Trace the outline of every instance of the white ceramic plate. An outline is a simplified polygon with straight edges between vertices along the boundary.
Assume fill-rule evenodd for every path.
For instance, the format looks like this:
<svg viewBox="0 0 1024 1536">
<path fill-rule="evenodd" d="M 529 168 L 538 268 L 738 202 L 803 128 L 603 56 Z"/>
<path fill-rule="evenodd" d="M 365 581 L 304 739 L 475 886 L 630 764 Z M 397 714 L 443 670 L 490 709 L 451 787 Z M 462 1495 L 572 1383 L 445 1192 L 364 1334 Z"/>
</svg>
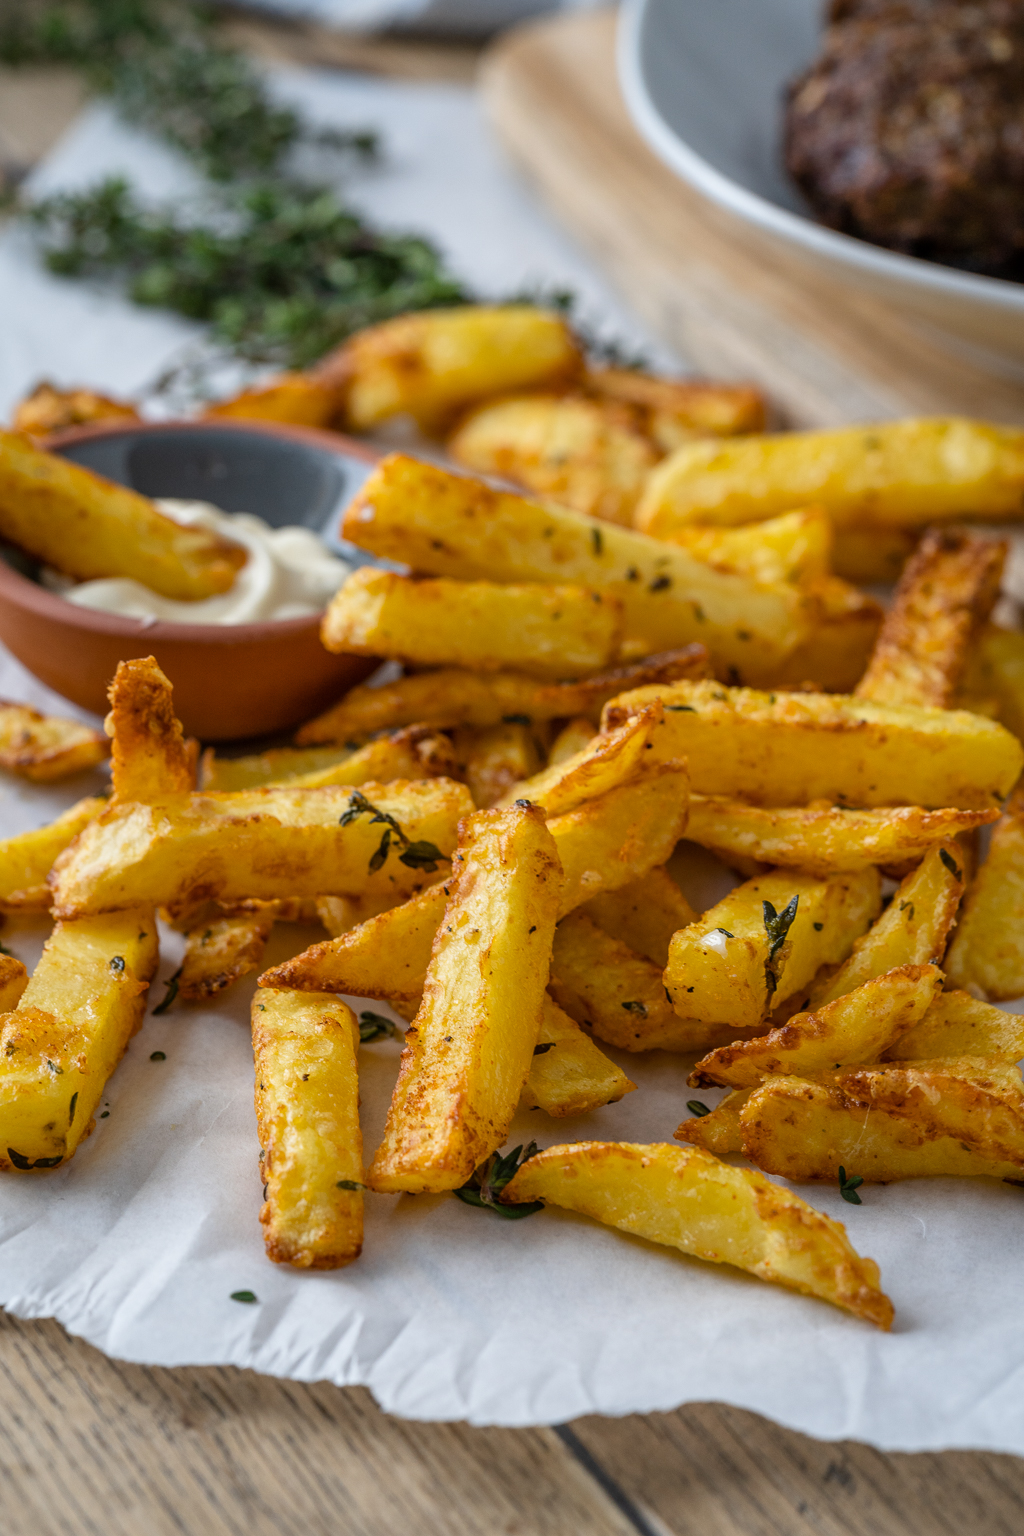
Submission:
<svg viewBox="0 0 1024 1536">
<path fill-rule="evenodd" d="M 634 121 L 658 155 L 689 184 L 737 217 L 769 233 L 801 259 L 896 306 L 903 315 L 952 347 L 1004 373 L 1024 379 L 1024 284 L 966 274 L 942 265 L 894 253 L 819 225 L 785 174 L 781 153 L 784 85 L 815 56 L 821 29 L 822 0 L 625 0 L 620 23 L 619 62 L 621 84 Z"/>
</svg>

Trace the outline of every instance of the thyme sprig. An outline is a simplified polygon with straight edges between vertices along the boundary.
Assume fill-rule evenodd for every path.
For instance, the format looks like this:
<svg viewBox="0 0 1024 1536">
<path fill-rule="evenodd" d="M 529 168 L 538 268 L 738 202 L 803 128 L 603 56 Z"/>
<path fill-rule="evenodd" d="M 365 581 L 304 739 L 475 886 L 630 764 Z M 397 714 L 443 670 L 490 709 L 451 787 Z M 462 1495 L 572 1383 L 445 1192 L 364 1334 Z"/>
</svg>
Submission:
<svg viewBox="0 0 1024 1536">
<path fill-rule="evenodd" d="M 763 920 L 769 946 L 765 967 L 766 988 L 768 997 L 773 995 L 777 986 L 777 978 L 775 968 L 775 961 L 784 944 L 797 913 L 799 896 L 795 894 L 781 911 L 777 912 L 772 903 L 767 900 L 763 901 Z"/>
<path fill-rule="evenodd" d="M 426 840 L 411 841 L 395 818 L 376 807 L 359 790 L 353 790 L 348 807 L 339 819 L 339 824 L 344 827 L 349 825 L 360 816 L 370 815 L 370 823 L 385 823 L 386 827 L 378 847 L 369 861 L 369 868 L 372 873 L 382 868 L 389 854 L 392 836 L 403 850 L 399 855 L 399 861 L 409 867 L 432 872 L 436 871 L 437 865 L 445 857 L 434 844 Z"/>
<path fill-rule="evenodd" d="M 524 1148 L 521 1144 L 504 1156 L 496 1152 L 473 1174 L 467 1184 L 455 1191 L 456 1197 L 468 1204 L 491 1211 L 505 1219 L 518 1220 L 543 1209 L 543 1201 L 538 1201 L 515 1205 L 502 1205 L 497 1198 L 506 1187 L 520 1167 L 541 1149 L 532 1141 Z"/>
</svg>

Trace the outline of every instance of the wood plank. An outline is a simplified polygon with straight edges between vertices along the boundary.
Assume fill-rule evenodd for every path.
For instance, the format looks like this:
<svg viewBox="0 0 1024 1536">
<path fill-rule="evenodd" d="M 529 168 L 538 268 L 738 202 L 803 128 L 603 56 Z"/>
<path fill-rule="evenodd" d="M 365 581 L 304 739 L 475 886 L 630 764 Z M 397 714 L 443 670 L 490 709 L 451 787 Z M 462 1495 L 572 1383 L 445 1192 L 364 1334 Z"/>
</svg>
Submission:
<svg viewBox="0 0 1024 1536">
<path fill-rule="evenodd" d="M 480 80 L 492 122 L 510 153 L 556 216 L 584 243 L 655 332 L 701 369 L 719 377 L 750 377 L 769 392 L 791 424 L 811 426 L 905 414 L 959 412 L 1018 423 L 1024 421 L 1024 388 L 942 351 L 883 304 L 831 283 L 776 243 L 708 203 L 673 175 L 648 149 L 628 118 L 614 71 L 614 12 L 598 11 L 530 24 L 500 39 L 483 61 Z"/>
</svg>

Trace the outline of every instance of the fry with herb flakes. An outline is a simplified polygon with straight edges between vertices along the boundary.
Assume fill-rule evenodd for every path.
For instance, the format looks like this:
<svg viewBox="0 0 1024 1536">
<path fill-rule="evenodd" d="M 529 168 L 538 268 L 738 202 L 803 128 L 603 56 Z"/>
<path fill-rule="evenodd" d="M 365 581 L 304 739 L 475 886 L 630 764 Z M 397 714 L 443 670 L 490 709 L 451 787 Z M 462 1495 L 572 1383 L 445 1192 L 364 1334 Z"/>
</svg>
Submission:
<svg viewBox="0 0 1024 1536">
<path fill-rule="evenodd" d="M 505 1141 L 536 1047 L 562 879 L 555 843 L 538 809 L 518 806 L 506 811 L 477 812 L 463 823 L 441 927 L 435 938 L 421 1005 L 408 1033 L 383 1140 L 368 1175 L 369 1186 L 383 1192 L 435 1193 L 459 1187 Z"/>
<path fill-rule="evenodd" d="M 808 508 L 790 512 L 768 521 L 732 528 L 700 525 L 683 528 L 674 533 L 670 541 L 680 545 L 718 569 L 751 576 L 765 582 L 805 582 L 830 575 L 834 533 L 831 521 L 820 508 Z"/>
<path fill-rule="evenodd" d="M 0 910 L 26 910 L 45 911 L 50 907 L 51 895 L 47 880 L 54 861 L 88 824 L 97 819 L 107 808 L 108 801 L 100 797 L 91 797 L 78 802 L 52 822 L 37 829 L 0 841 Z"/>
<path fill-rule="evenodd" d="M 351 1263 L 361 1253 L 363 1233 L 363 1192 L 362 1143 L 358 1111 L 357 1056 L 360 1032 L 351 1009 L 332 995 L 262 990 L 257 993 L 252 1004 L 252 1034 L 255 1063 L 255 1104 L 266 1198 L 260 1214 L 267 1255 L 274 1262 L 316 1269 L 336 1269 Z"/>
<path fill-rule="evenodd" d="M 621 939 L 635 951 L 663 970 L 667 963 L 671 940 L 675 933 L 697 920 L 697 915 L 668 871 L 662 866 L 652 869 L 638 879 L 616 889 L 591 898 L 580 910 L 607 933 Z"/>
<path fill-rule="evenodd" d="M 595 723 L 585 716 L 577 716 L 567 721 L 553 740 L 547 755 L 547 767 L 553 767 L 573 757 L 587 746 L 597 732 Z"/>
<path fill-rule="evenodd" d="M 265 946 L 278 914 L 278 904 L 274 902 L 260 903 L 257 910 L 215 917 L 186 932 L 185 953 L 179 981 L 178 995 L 184 1001 L 210 1001 L 243 976 L 259 970 L 262 963 Z"/>
<path fill-rule="evenodd" d="M 935 999 L 920 1022 L 901 1035 L 882 1053 L 881 1059 L 891 1061 L 930 1060 L 955 1057 L 975 1057 L 1012 1064 L 1024 1060 L 1024 1017 L 1006 1012 L 961 990 L 945 991 Z"/>
<path fill-rule="evenodd" d="M 827 1301 L 885 1330 L 891 1326 L 893 1307 L 880 1288 L 877 1264 L 856 1254 L 841 1224 L 809 1207 L 803 1200 L 750 1170 L 732 1167 L 697 1147 L 585 1142 L 545 1149 L 525 1162 L 500 1197 L 506 1204 L 542 1200 L 710 1262 L 731 1264 L 757 1277 Z"/>
<path fill-rule="evenodd" d="M 528 1108 L 538 1107 L 552 1117 L 561 1118 L 584 1114 L 618 1101 L 636 1088 L 621 1069 L 605 1055 L 572 1018 L 548 994 L 543 1001 L 538 1039 L 522 1096 L 522 1104 Z"/>
<path fill-rule="evenodd" d="M 742 1134 L 739 1114 L 750 1095 L 750 1089 L 734 1089 L 727 1093 L 712 1111 L 692 1099 L 686 1104 L 693 1117 L 682 1122 L 673 1134 L 674 1139 L 699 1147 L 720 1157 L 742 1152 Z"/>
<path fill-rule="evenodd" d="M 103 734 L 76 722 L 42 714 L 29 706 L 0 700 L 0 769 L 37 783 L 50 783 L 95 766 L 106 758 L 109 748 Z"/>
<path fill-rule="evenodd" d="M 1016 998 L 1024 994 L 1024 791 L 1019 786 L 1007 806 L 1007 813 L 993 830 L 988 856 L 969 887 L 958 926 L 951 944 L 946 966 L 952 986 L 978 988 L 993 1000 Z"/>
<path fill-rule="evenodd" d="M 502 802 L 514 803 L 515 796 L 508 800 L 508 790 L 525 778 L 529 779 L 538 771 L 543 760 L 541 734 L 544 728 L 511 721 L 484 728 L 459 727 L 454 734 L 453 745 L 458 768 L 456 775 L 467 783 L 476 806 L 481 809 L 493 808 Z"/>
<path fill-rule="evenodd" d="M 108 693 L 111 709 L 104 726 L 112 741 L 112 784 L 114 801 L 151 801 L 169 795 L 187 793 L 195 788 L 196 777 L 195 744 L 187 741 L 173 708 L 173 687 L 153 657 L 120 662 Z"/>
<path fill-rule="evenodd" d="M 70 1158 L 92 1126 L 92 1119 L 106 1084 L 143 1019 L 146 991 L 159 959 L 153 907 L 140 906 L 128 911 L 57 924 L 15 1009 L 0 1017 L 0 1169 L 25 1171 L 53 1167 Z"/>
<path fill-rule="evenodd" d="M 698 1061 L 688 1081 L 692 1087 L 721 1086 L 743 1089 L 755 1088 L 768 1075 L 812 1076 L 817 1072 L 876 1060 L 920 1020 L 940 994 L 945 978 L 937 966 L 907 966 L 884 973 L 814 1012 L 798 1012 L 787 1023 L 758 1038 L 718 1048 Z"/>
<path fill-rule="evenodd" d="M 598 797 L 634 777 L 642 765 L 656 726 L 662 721 L 662 711 L 656 702 L 612 732 L 592 736 L 586 745 L 572 757 L 547 768 L 533 777 L 521 781 L 508 790 L 502 802 L 503 808 L 524 797 L 542 807 L 549 816 L 557 816 L 574 810 L 588 800 Z"/>
<path fill-rule="evenodd" d="M 806 988 L 821 966 L 841 961 L 880 910 L 881 899 L 878 871 L 870 869 L 821 879 L 795 872 L 774 871 L 740 885 L 699 919 L 673 936 L 664 977 L 665 989 L 677 1013 L 705 1023 L 753 1030 L 788 997 Z"/>
</svg>

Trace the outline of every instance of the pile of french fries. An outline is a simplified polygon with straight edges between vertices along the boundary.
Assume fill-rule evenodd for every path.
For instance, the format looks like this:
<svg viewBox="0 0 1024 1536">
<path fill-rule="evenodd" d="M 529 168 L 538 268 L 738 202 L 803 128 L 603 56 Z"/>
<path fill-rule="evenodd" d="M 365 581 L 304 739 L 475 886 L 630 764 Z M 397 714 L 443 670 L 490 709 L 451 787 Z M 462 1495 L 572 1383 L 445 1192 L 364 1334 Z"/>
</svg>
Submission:
<svg viewBox="0 0 1024 1536">
<path fill-rule="evenodd" d="M 259 967 L 275 922 L 320 922 L 328 937 L 259 975 L 252 1024 L 266 1252 L 297 1267 L 338 1268 L 361 1252 L 364 1193 L 443 1194 L 513 1217 L 551 1204 L 825 1300 L 886 1329 L 893 1315 L 875 1264 L 855 1251 L 842 1226 L 772 1179 L 833 1184 L 853 1206 L 870 1183 L 942 1175 L 1024 1180 L 1024 1020 L 995 1005 L 1024 995 L 1024 633 L 993 624 L 1007 544 L 968 525 L 1024 517 L 1024 433 L 967 421 L 911 421 L 817 433 L 766 434 L 756 394 L 588 367 L 562 320 L 524 306 L 410 316 L 361 334 L 312 374 L 288 376 L 219 409 L 366 429 L 401 411 L 447 441 L 455 458 L 533 490 L 531 497 L 397 453 L 384 459 L 344 514 L 344 537 L 401 569 L 363 568 L 348 578 L 323 618 L 325 647 L 400 663 L 398 680 L 355 688 L 282 747 L 231 760 L 184 740 L 167 680 L 151 657 L 121 664 L 111 689 L 111 798 L 84 800 L 52 825 L 0 844 L 0 908 L 52 912 L 56 926 L 31 980 L 15 960 L 0 966 L 0 1168 L 50 1169 L 72 1156 L 142 1013 L 158 956 L 158 919 L 183 931 L 185 958 L 163 1003 L 208 1000 Z M 723 1090 L 715 1105 L 694 1098 L 668 1142 L 577 1141 L 501 1154 L 520 1104 L 559 1120 L 608 1108 L 631 1092 L 629 1057 L 653 1049 L 691 1055 L 693 1090 Z M 409 1022 L 384 1138 L 365 1168 L 358 1113 L 358 1049 L 397 1028 L 391 1015 Z M 10 714 L 8 767 L 97 761 L 103 741 Z M 741 882 L 700 914 L 682 894 L 698 848 L 714 854 Z M 848 581 L 898 574 L 888 613 Z M 190 551 L 194 569 L 220 572 L 221 550 Z M 7 474 L 23 473 L 30 449 L 18 438 Z M 0 533 L 4 519 L 5 442 L 0 440 Z"/>
</svg>

